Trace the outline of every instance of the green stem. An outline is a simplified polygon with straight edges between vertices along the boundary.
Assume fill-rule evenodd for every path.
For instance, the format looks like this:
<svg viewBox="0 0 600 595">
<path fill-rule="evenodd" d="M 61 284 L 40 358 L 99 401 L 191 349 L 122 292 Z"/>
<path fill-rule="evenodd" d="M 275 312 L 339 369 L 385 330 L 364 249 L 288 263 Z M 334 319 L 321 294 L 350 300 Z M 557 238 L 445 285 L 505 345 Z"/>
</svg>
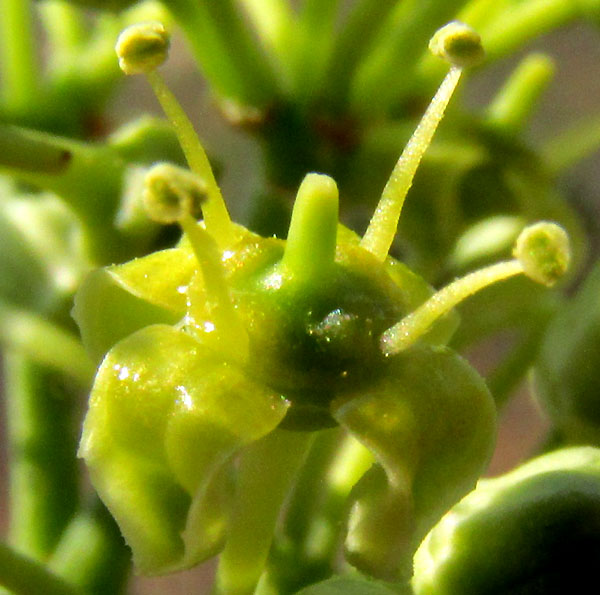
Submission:
<svg viewBox="0 0 600 595">
<path fill-rule="evenodd" d="M 320 496 L 324 487 L 323 478 L 331 464 L 343 438 L 338 427 L 330 430 L 319 432 L 316 437 L 295 486 L 285 520 L 285 537 L 296 544 L 300 544 L 305 538 L 309 523 L 314 511 L 320 507 Z"/>
<path fill-rule="evenodd" d="M 283 87 L 289 87 L 293 58 L 293 45 L 290 41 L 293 35 L 293 31 L 296 19 L 291 7 L 287 0 L 239 0 L 245 9 L 247 14 L 269 55 L 275 62 L 275 68 L 279 69 Z"/>
<path fill-rule="evenodd" d="M 600 148 L 600 113 L 592 116 L 587 116 L 570 128 L 547 142 L 543 148 L 544 161 L 553 173 L 559 174 L 564 171 L 582 159 L 587 157 Z"/>
<path fill-rule="evenodd" d="M 25 556 L 16 552 L 5 544 L 0 543 L 0 584 L 6 587 L 15 595 L 82 595 L 81 591 L 50 572 L 44 566 Z"/>
<path fill-rule="evenodd" d="M 128 248 L 122 244 L 122 240 L 113 227 L 113 223 L 120 196 L 126 164 L 112 147 L 82 143 L 44 133 L 0 124 L 0 170 L 38 188 L 54 192 L 71 207 L 79 218 L 86 233 L 85 238 L 91 257 L 100 263 L 121 261 Z"/>
<path fill-rule="evenodd" d="M 580 15 L 582 11 L 577 2 L 561 0 L 531 0 L 517 4 L 504 12 L 487 27 L 480 31 L 488 61 L 496 60 L 501 57 L 513 52 L 530 40 L 557 28 Z"/>
<path fill-rule="evenodd" d="M 487 120 L 493 126 L 513 135 L 519 133 L 523 128 L 536 108 L 540 98 L 552 80 L 554 73 L 554 63 L 550 58 L 542 54 L 531 54 L 520 63 L 514 71 L 488 107 L 487 114 Z"/>
<path fill-rule="evenodd" d="M 312 518 L 303 546 L 303 553 L 305 558 L 314 561 L 328 561 L 332 560 L 339 544 L 339 537 L 343 529 L 343 518 L 347 510 L 346 504 L 350 492 L 354 486 L 374 462 L 373 454 L 352 437 L 347 437 L 335 457 L 328 471 L 325 481 L 325 488 L 321 503 L 320 514 Z"/>
<path fill-rule="evenodd" d="M 335 29 L 339 5 L 339 0 L 305 0 L 301 8 L 297 32 L 295 36 L 297 40 L 294 79 L 294 97 L 301 105 L 305 105 L 314 100 L 321 85 L 335 36 Z"/>
<path fill-rule="evenodd" d="M 365 447 L 351 437 L 341 435 L 339 429 L 318 435 L 294 489 L 286 518 L 285 533 L 280 536 L 275 545 L 272 563 L 259 584 L 266 593 L 294 593 L 307 585 L 327 578 L 332 572 L 339 549 L 341 535 L 344 530 L 344 518 L 347 513 L 349 494 L 353 487 L 373 462 L 373 456 Z"/>
<path fill-rule="evenodd" d="M 351 80 L 361 59 L 381 28 L 386 18 L 399 0 L 379 0 L 375 3 L 371 0 L 358 0 L 353 7 L 344 24 L 339 34 L 335 37 L 325 76 L 327 83 L 328 100 L 332 108 L 341 109 L 347 102 Z"/>
<path fill-rule="evenodd" d="M 464 22 L 478 31 L 494 19 L 512 4 L 514 0 L 471 0 L 458 15 L 457 20 Z"/>
<path fill-rule="evenodd" d="M 532 365 L 536 356 L 542 333 L 533 329 L 527 332 L 527 334 L 496 367 L 490 375 L 486 378 L 486 382 L 495 401 L 498 408 L 503 407 L 507 402 L 511 396 L 514 390 L 519 384 L 525 373 Z"/>
<path fill-rule="evenodd" d="M 216 583 L 216 592 L 223 595 L 249 595 L 253 593 L 263 571 L 281 508 L 292 482 L 304 460 L 312 439 L 311 433 L 277 430 L 247 448 L 242 455 L 237 497 L 229 536 L 219 561 Z"/>
<path fill-rule="evenodd" d="M 453 17 L 467 0 L 414 0 L 399 3 L 387 20 L 385 26 L 378 37 L 376 46 L 369 52 L 357 71 L 352 85 L 350 102 L 355 112 L 363 114 L 384 113 L 411 87 L 412 75 L 419 60 L 427 47 L 429 39 L 438 28 Z"/>
<path fill-rule="evenodd" d="M 170 0 L 167 4 L 169 9 L 185 32 L 206 77 L 217 93 L 225 98 L 261 107 L 272 101 L 277 92 L 274 75 L 259 47 L 248 31 L 246 24 L 231 0 Z"/>
<path fill-rule="evenodd" d="M 0 302 L 0 342 L 6 348 L 21 352 L 33 361 L 61 372 L 78 382 L 83 387 L 88 387 L 94 374 L 94 367 L 79 340 L 73 335 L 38 315 L 9 306 Z"/>
<path fill-rule="evenodd" d="M 31 110 L 38 100 L 39 70 L 35 53 L 35 48 L 32 18 L 32 2 L 28 0 L 0 0 L 0 38 L 2 61 L 2 98 L 9 110 L 20 111 Z"/>
<path fill-rule="evenodd" d="M 5 385 L 10 465 L 10 513 L 9 542 L 19 550 L 32 558 L 44 559 L 55 546 L 77 503 L 77 469 L 75 453 L 76 441 L 73 413 L 74 402 L 54 375 L 18 352 L 8 350 L 5 354 Z"/>
<path fill-rule="evenodd" d="M 91 595 L 117 595 L 124 592 L 129 572 L 130 553 L 112 517 L 97 499 L 92 507 L 77 514 L 66 528 L 60 541 L 53 553 L 48 565 L 50 570 Z"/>
<path fill-rule="evenodd" d="M 74 55 L 81 47 L 88 37 L 80 9 L 62 0 L 47 0 L 39 5 L 40 19 L 48 39 L 49 53 L 54 63 L 61 63 Z"/>
</svg>

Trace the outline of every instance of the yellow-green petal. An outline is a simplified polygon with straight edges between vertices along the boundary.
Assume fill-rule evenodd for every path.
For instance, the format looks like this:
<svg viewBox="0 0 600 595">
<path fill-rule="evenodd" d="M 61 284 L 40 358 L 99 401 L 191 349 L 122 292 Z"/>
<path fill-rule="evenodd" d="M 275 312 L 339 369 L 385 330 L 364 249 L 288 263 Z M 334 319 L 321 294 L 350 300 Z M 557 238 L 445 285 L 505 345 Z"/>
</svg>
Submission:
<svg viewBox="0 0 600 595">
<path fill-rule="evenodd" d="M 442 347 L 424 347 L 412 349 L 393 359 L 385 376 L 377 386 L 356 397 L 334 405 L 334 418 L 374 454 L 379 466 L 373 467 L 355 487 L 346 543 L 346 555 L 354 565 L 372 575 L 392 578 L 409 571 L 410 560 L 420 541 L 445 510 L 473 488 L 491 456 L 495 440 L 495 405 L 483 381 L 467 362 L 450 349 Z"/>
<path fill-rule="evenodd" d="M 276 394 L 246 378 L 243 372 L 182 331 L 168 325 L 154 325 L 142 329 L 116 344 L 107 355 L 99 369 L 92 392 L 79 453 L 86 460 L 94 486 L 117 521 L 133 552 L 135 565 L 144 573 L 160 573 L 191 566 L 216 553 L 222 545 L 227 525 L 227 513 L 230 491 L 227 470 L 229 459 L 240 447 L 265 435 L 277 426 L 287 411 L 287 403 Z"/>
<path fill-rule="evenodd" d="M 135 259 L 127 263 L 95 270 L 86 277 L 76 295 L 73 315 L 79 327 L 84 345 L 93 359 L 99 362 L 111 347 L 130 334 L 148 325 L 161 323 L 174 324 L 184 316 L 186 311 L 187 288 L 196 272 L 197 264 L 191 250 L 187 248 L 177 248 L 160 251 L 142 258 Z"/>
</svg>

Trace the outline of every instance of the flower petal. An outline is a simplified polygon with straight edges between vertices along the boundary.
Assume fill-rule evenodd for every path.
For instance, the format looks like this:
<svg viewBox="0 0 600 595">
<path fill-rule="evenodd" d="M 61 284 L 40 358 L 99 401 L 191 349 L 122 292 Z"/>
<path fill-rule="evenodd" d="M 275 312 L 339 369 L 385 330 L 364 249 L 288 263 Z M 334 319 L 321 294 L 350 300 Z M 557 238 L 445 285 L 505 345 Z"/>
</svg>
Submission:
<svg viewBox="0 0 600 595">
<path fill-rule="evenodd" d="M 133 551 L 135 564 L 144 572 L 158 573 L 192 565 L 219 551 L 226 527 L 227 490 L 218 488 L 228 485 L 227 473 L 223 467 L 240 447 L 265 435 L 277 426 L 287 411 L 287 403 L 267 388 L 251 382 L 239 368 L 225 361 L 186 333 L 166 325 L 154 325 L 140 330 L 115 345 L 104 359 L 96 378 L 85 423 L 80 450 L 90 469 L 93 483 L 120 526 Z"/>
<path fill-rule="evenodd" d="M 391 361 L 386 376 L 376 387 L 359 397 L 335 404 L 333 414 L 336 420 L 373 452 L 380 466 L 373 467 L 355 487 L 346 547 L 350 561 L 361 569 L 381 577 L 392 577 L 403 569 L 408 570 L 411 557 L 422 538 L 444 511 L 472 489 L 491 456 L 495 440 L 495 409 L 493 401 L 483 381 L 467 362 L 450 349 L 443 347 L 422 347 L 409 350 Z"/>
</svg>

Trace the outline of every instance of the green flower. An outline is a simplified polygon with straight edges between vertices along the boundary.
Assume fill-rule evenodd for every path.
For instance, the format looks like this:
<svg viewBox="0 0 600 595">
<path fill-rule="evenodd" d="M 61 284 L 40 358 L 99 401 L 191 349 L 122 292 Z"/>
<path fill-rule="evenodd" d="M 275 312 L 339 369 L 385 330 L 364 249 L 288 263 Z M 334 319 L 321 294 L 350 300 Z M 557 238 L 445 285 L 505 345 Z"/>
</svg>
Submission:
<svg viewBox="0 0 600 595">
<path fill-rule="evenodd" d="M 179 136 L 192 173 L 162 163 L 148 173 L 144 198 L 148 214 L 163 223 L 178 222 L 185 236 L 177 247 L 91 273 L 78 294 L 74 313 L 89 351 L 101 362 L 94 384 L 80 448 L 96 489 L 117 520 L 141 571 L 155 573 L 188 567 L 234 545 L 239 535 L 239 498 L 248 480 L 236 466 L 236 457 L 253 443 L 262 444 L 272 435 L 283 445 L 333 425 L 342 426 L 371 452 L 376 462 L 353 489 L 345 547 L 349 562 L 369 574 L 389 578 L 408 571 L 408 563 L 419 542 L 444 511 L 472 489 L 487 463 L 495 441 L 495 407 L 482 379 L 460 356 L 445 345 L 457 323 L 451 309 L 468 295 L 496 281 L 521 273 L 536 278 L 549 269 L 553 278 L 569 257 L 563 231 L 548 222 L 526 230 L 517 244 L 517 258 L 467 275 L 436 293 L 417 275 L 388 255 L 406 192 L 462 72 L 454 64 L 391 176 L 370 225 L 362 239 L 338 223 L 338 193 L 336 183 L 326 175 L 308 174 L 298 190 L 287 241 L 260 237 L 232 223 L 203 150 L 188 120 L 155 70 L 146 74 Z M 446 34 L 464 37 L 442 45 L 447 53 L 457 46 L 463 61 L 471 45 L 474 53 L 481 53 L 472 31 L 453 24 Z M 262 502 L 270 501 L 274 483 L 265 476 Z M 199 223 L 192 215 L 201 207 L 205 219 Z M 238 592 L 233 587 L 220 585 L 224 592 Z"/>
</svg>

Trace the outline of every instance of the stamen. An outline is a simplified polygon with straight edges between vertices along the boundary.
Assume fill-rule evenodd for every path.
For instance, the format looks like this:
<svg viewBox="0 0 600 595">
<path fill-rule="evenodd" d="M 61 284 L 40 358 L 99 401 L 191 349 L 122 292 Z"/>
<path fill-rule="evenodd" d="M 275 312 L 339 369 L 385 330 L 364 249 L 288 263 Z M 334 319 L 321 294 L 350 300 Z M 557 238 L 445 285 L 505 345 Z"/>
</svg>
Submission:
<svg viewBox="0 0 600 595">
<path fill-rule="evenodd" d="M 138 74 L 151 72 L 163 63 L 168 56 L 170 38 L 164 26 L 157 22 L 151 22 L 132 25 L 124 30 L 118 37 L 115 50 L 119 59 L 119 66 L 126 75 Z"/>
<path fill-rule="evenodd" d="M 554 284 L 567 270 L 570 259 L 570 252 L 568 236 L 562 228 L 555 224 L 547 222 L 541 222 L 523 229 L 516 242 L 514 252 L 515 260 L 498 263 L 471 273 L 459 279 L 437 292 L 412 313 L 383 333 L 380 342 L 381 349 L 385 355 L 393 355 L 410 347 L 430 329 L 433 323 L 469 296 L 494 283 L 522 273 L 535 281 L 549 286 Z"/>
<path fill-rule="evenodd" d="M 338 191 L 335 181 L 329 176 L 311 173 L 305 177 L 298 191 L 293 211 L 284 255 L 281 264 L 297 278 L 312 279 L 327 272 L 335 257 L 338 216 Z"/>
<path fill-rule="evenodd" d="M 382 261 L 386 258 L 394 238 L 405 198 L 412 184 L 415 173 L 422 158 L 430 143 L 461 76 L 463 68 L 474 64 L 484 56 L 479 36 L 467 26 L 454 21 L 437 31 L 430 43 L 430 50 L 435 54 L 450 62 L 451 67 L 449 71 L 400 157 L 383 191 L 381 198 L 361 243 L 363 247 Z"/>
<path fill-rule="evenodd" d="M 194 174 L 170 164 L 160 164 L 153 167 L 148 173 L 145 179 L 144 204 L 150 217 L 161 223 L 178 223 L 187 237 L 192 248 L 202 274 L 211 319 L 216 331 L 212 336 L 222 350 L 230 355 L 232 346 L 237 359 L 244 360 L 248 350 L 248 338 L 247 333 L 236 311 L 230 295 L 221 261 L 221 251 L 212 235 L 197 222 L 193 215 L 205 198 L 205 185 Z M 189 307 L 193 310 L 194 306 L 193 298 Z"/>
<path fill-rule="evenodd" d="M 190 121 L 175 97 L 171 92 L 162 78 L 155 70 L 167 57 L 169 42 L 168 35 L 161 23 L 146 23 L 129 27 L 122 32 L 117 42 L 116 49 L 120 65 L 126 74 L 144 73 L 149 81 L 158 100 L 174 128 L 191 170 L 205 181 L 207 198 L 202 208 L 207 228 L 222 247 L 233 242 L 234 229 L 228 212 L 205 151 Z"/>
<path fill-rule="evenodd" d="M 144 180 L 144 206 L 150 218 L 160 223 L 167 224 L 178 222 L 186 215 L 191 215 L 195 217 L 199 214 L 201 206 L 207 199 L 205 182 L 199 177 L 187 170 L 168 163 L 154 165 L 147 173 Z"/>
<path fill-rule="evenodd" d="M 524 229 L 517 239 L 512 255 L 521 262 L 525 274 L 534 281 L 551 287 L 567 272 L 571 259 L 571 254 L 568 235 L 562 227 L 550 222 L 539 222 Z"/>
</svg>

